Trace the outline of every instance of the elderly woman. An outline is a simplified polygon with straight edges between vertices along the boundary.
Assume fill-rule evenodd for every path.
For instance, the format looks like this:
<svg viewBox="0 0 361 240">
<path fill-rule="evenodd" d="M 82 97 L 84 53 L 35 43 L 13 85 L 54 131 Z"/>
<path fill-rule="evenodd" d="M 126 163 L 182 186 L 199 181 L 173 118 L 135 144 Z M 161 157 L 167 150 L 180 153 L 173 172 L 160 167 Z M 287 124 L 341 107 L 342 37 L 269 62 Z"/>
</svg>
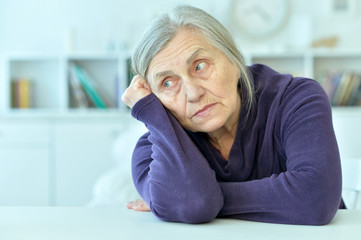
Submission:
<svg viewBox="0 0 361 240">
<path fill-rule="evenodd" d="M 121 98 L 130 107 L 132 116 L 144 123 L 149 131 L 139 140 L 133 154 L 132 173 L 136 188 L 144 200 L 129 203 L 128 208 L 141 211 L 150 209 L 160 220 L 193 223 L 209 222 L 217 216 L 265 222 L 318 225 L 327 224 L 334 216 L 338 208 L 343 206 L 341 198 L 341 173 L 339 153 L 332 125 L 330 104 L 327 96 L 316 81 L 304 78 L 295 78 L 290 75 L 278 73 L 264 65 L 246 66 L 229 33 L 218 21 L 202 10 L 188 6 L 180 6 L 157 18 L 146 31 L 134 51 L 132 62 L 136 75 Z"/>
</svg>

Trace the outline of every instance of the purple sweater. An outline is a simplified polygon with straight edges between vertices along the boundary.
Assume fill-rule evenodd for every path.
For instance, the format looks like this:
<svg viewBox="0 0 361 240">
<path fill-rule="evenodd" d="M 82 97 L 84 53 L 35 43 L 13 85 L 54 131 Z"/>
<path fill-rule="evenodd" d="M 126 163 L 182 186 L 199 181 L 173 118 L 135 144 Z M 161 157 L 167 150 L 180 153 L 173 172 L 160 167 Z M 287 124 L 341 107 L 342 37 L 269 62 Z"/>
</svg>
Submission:
<svg viewBox="0 0 361 240">
<path fill-rule="evenodd" d="M 328 223 L 334 216 L 338 208 L 343 205 L 341 198 L 341 175 L 340 158 L 332 124 L 330 103 L 326 94 L 316 81 L 278 73 L 263 65 L 252 65 L 249 69 L 254 78 L 256 103 L 246 122 L 245 119 L 247 110 L 242 106 L 236 137 L 230 152 L 228 162 L 220 154 L 207 140 L 206 133 L 193 133 L 183 129 L 172 114 L 164 108 L 154 94 L 149 95 L 138 101 L 132 109 L 132 116 L 147 125 L 149 132 L 140 138 L 133 154 L 132 165 L 133 179 L 137 190 L 150 207 L 153 213 L 162 220 L 191 223 L 208 222 L 217 217 L 228 217 L 256 221 L 292 224 L 322 225 Z"/>
</svg>

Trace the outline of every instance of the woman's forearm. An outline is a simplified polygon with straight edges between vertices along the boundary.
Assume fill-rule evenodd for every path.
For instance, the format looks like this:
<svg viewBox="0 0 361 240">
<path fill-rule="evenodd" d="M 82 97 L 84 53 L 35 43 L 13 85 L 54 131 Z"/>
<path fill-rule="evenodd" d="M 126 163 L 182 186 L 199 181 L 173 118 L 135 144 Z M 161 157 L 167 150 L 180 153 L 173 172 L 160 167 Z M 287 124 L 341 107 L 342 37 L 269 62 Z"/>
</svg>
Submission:
<svg viewBox="0 0 361 240">
<path fill-rule="evenodd" d="M 204 157 L 172 114 L 165 110 L 159 101 L 154 95 L 150 95 L 136 104 L 132 111 L 133 116 L 145 123 L 150 132 L 139 140 L 133 155 L 133 176 L 136 187 L 145 201 L 148 203 L 153 213 L 163 220 L 172 221 L 194 223 L 208 222 L 215 218 L 223 205 L 223 196 L 219 185 L 216 179 L 215 174 Z"/>
</svg>

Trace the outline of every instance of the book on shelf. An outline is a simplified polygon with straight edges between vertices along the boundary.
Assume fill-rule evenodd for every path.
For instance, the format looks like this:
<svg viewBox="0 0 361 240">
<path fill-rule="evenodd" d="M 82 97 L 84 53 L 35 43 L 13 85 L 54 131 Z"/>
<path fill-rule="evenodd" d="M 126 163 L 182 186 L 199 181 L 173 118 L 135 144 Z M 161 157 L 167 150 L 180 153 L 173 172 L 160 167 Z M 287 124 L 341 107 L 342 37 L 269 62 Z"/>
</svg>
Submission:
<svg viewBox="0 0 361 240">
<path fill-rule="evenodd" d="M 330 99 L 333 106 L 356 106 L 361 105 L 361 74 L 351 71 L 343 71 L 341 72 L 324 72 L 320 75 L 318 80 L 325 90 Z"/>
<path fill-rule="evenodd" d="M 339 105 L 345 105 L 342 100 L 345 98 L 345 93 L 350 84 L 352 80 L 353 73 L 345 71 L 346 72 L 343 72 L 337 80 L 336 87 L 334 94 L 332 98 L 332 105 L 336 106 Z M 346 98 L 348 97 L 347 95 Z"/>
<path fill-rule="evenodd" d="M 11 104 L 12 108 L 18 108 L 25 109 L 32 108 L 34 105 L 34 100 L 33 102 L 34 97 L 34 93 L 33 82 L 28 79 L 28 78 L 24 77 L 23 78 L 19 78 L 11 80 Z"/>
<path fill-rule="evenodd" d="M 358 99 L 356 98 L 361 95 L 361 94 L 358 84 L 359 86 L 360 80 L 360 75 L 356 74 L 350 74 L 348 80 L 343 87 L 341 92 L 340 97 L 338 100 L 338 104 L 342 106 L 349 105 L 358 105 L 354 99 Z"/>
<path fill-rule="evenodd" d="M 355 75 L 353 79 L 352 89 L 350 93 L 349 104 L 350 105 L 354 105 L 361 106 L 361 75 L 359 74 L 360 75 Z"/>
<path fill-rule="evenodd" d="M 81 84 L 72 68 L 71 68 L 69 72 L 69 85 L 71 94 L 70 95 L 71 99 L 70 104 L 71 102 L 71 107 L 82 108 L 87 108 L 92 107 L 90 99 L 86 96 L 86 94 L 83 89 Z"/>
<path fill-rule="evenodd" d="M 71 97 L 74 107 L 81 108 L 109 108 L 116 107 L 114 103 L 108 96 L 104 91 L 100 85 L 96 82 L 86 70 L 78 64 L 72 63 L 70 66 L 70 73 L 69 80 L 71 92 Z"/>
</svg>

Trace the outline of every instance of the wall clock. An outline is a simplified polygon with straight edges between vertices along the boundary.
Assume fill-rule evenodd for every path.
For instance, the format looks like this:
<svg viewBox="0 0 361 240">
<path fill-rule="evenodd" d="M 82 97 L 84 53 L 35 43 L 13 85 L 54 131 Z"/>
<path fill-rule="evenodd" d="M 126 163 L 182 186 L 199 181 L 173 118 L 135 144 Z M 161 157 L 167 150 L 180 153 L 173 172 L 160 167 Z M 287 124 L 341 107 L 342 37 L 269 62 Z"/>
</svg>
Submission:
<svg viewBox="0 0 361 240">
<path fill-rule="evenodd" d="M 249 37 L 254 38 L 264 38 L 269 36 L 281 29 L 286 23 L 289 15 L 290 9 L 290 0 L 234 0 L 231 2 L 232 20 L 235 26 L 243 33 Z"/>
</svg>

